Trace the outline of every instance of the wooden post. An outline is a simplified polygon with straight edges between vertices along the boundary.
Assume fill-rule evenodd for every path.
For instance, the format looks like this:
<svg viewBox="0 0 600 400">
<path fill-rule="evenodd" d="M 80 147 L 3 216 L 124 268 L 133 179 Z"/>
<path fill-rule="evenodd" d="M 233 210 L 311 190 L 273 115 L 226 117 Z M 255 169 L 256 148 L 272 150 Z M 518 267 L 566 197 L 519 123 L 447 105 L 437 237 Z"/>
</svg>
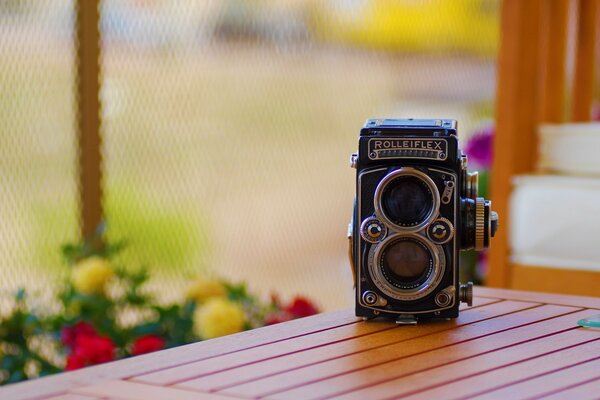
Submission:
<svg viewBox="0 0 600 400">
<path fill-rule="evenodd" d="M 99 85 L 99 0 L 78 0 L 77 5 L 77 62 L 78 78 L 77 85 L 78 103 L 79 185 L 80 189 L 81 227 L 83 238 L 91 237 L 102 219 L 101 160 Z"/>
<path fill-rule="evenodd" d="M 496 105 L 496 131 L 492 172 L 491 198 L 493 202 L 494 209 L 498 211 L 500 218 L 500 227 L 492 243 L 490 251 L 490 266 L 487 285 L 506 287 L 509 282 L 508 256 L 509 252 L 508 239 L 509 229 L 509 199 L 512 177 L 519 173 L 533 171 L 537 152 L 536 127 L 539 116 L 540 75 L 538 70 L 540 58 L 540 25 L 542 6 L 542 0 L 504 0 L 502 4 L 501 27 L 502 34 L 498 64 L 497 98 Z"/>
<path fill-rule="evenodd" d="M 572 105 L 572 121 L 589 121 L 591 118 L 591 108 L 593 92 L 595 54 L 595 44 L 597 36 L 597 29 L 599 0 L 578 0 L 578 14 L 577 37 L 573 86 Z"/>
<path fill-rule="evenodd" d="M 543 42 L 540 67 L 544 69 L 541 90 L 541 106 L 539 118 L 540 122 L 548 122 L 559 123 L 564 121 L 565 113 L 566 67 L 567 29 L 568 24 L 569 0 L 547 0 L 543 2 L 542 19 L 542 42 Z"/>
</svg>

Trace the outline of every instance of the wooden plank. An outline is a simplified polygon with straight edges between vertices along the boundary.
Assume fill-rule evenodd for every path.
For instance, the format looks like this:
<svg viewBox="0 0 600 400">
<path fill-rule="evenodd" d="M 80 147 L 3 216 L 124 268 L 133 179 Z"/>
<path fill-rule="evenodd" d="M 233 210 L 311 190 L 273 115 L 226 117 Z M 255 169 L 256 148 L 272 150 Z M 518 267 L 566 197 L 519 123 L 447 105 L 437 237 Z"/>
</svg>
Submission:
<svg viewBox="0 0 600 400">
<path fill-rule="evenodd" d="M 600 353 L 600 339 L 596 333 L 594 341 L 568 348 L 521 362 L 482 373 L 481 368 L 468 377 L 446 381 L 443 385 L 434 387 L 430 386 L 431 390 L 426 390 L 401 398 L 410 400 L 440 398 L 465 399 L 470 398 L 481 393 L 542 374 L 549 373 L 569 367 L 585 361 L 590 361 L 598 358 Z M 501 352 L 501 356 L 508 352 Z"/>
<path fill-rule="evenodd" d="M 598 396 L 600 385 L 600 379 L 595 379 L 585 383 L 579 383 L 573 386 L 564 388 L 564 389 L 538 398 L 545 400 L 562 400 L 566 399 L 573 400 L 598 400 Z"/>
<path fill-rule="evenodd" d="M 41 396 L 57 395 L 63 393 L 72 387 L 134 376 L 213 357 L 262 345 L 272 343 L 322 331 L 340 326 L 357 323 L 361 320 L 354 315 L 354 310 L 346 309 L 295 320 L 284 323 L 257 329 L 229 336 L 191 344 L 144 355 L 64 373 L 54 376 L 45 377 L 0 388 L 0 397 L 15 400 L 35 399 Z"/>
<path fill-rule="evenodd" d="M 319 347 L 331 343 L 338 342 L 339 332 L 333 332 L 329 331 L 313 335 L 309 335 L 290 341 L 284 341 L 271 345 L 262 346 L 246 351 L 206 360 L 145 375 L 136 377 L 136 381 L 162 385 L 169 385 L 188 380 L 218 373 L 225 370 L 292 353 L 314 347 Z M 535 306 L 535 303 L 512 302 L 502 302 L 471 309 L 460 314 L 457 320 L 426 324 L 402 330 L 397 334 L 391 334 L 392 338 L 413 337 L 450 328 L 459 325 L 493 317 L 499 314 L 515 311 Z M 384 340 L 391 335 L 379 335 L 373 336 L 377 339 Z M 373 324 L 360 324 L 362 330 Z M 352 332 L 348 332 L 346 338 L 352 338 Z"/>
<path fill-rule="evenodd" d="M 73 388 L 69 391 L 72 393 L 102 397 L 113 397 L 124 400 L 162 400 L 166 399 L 173 400 L 230 400 L 233 398 L 223 395 L 192 392 L 180 389 L 155 386 L 132 382 L 119 380 L 115 380 L 92 385 Z"/>
<path fill-rule="evenodd" d="M 377 398 L 387 397 L 403 392 L 398 388 L 408 388 L 412 390 L 429 387 L 438 379 L 448 379 L 441 373 L 437 373 L 435 368 L 446 366 L 451 369 L 451 365 L 459 365 L 458 362 L 489 353 L 492 358 L 496 357 L 492 353 L 503 351 L 508 347 L 536 340 L 542 341 L 555 333 L 556 337 L 543 344 L 551 350 L 553 345 L 563 346 L 570 336 L 559 334 L 575 328 L 577 319 L 585 316 L 585 311 L 566 315 L 481 337 L 475 339 L 419 354 L 369 368 L 354 371 L 327 379 L 323 379 L 306 386 L 305 390 L 313 390 L 320 398 L 334 396 L 348 399 Z M 221 393 L 233 395 L 245 394 L 258 397 L 273 391 L 267 382 L 254 382 L 230 388 Z M 422 373 L 422 379 L 419 378 L 418 373 Z M 583 341 L 589 338 L 585 335 Z M 520 357 L 518 352 L 514 357 Z M 469 361 L 468 366 L 474 365 Z"/>
<path fill-rule="evenodd" d="M 371 324 L 354 324 L 324 331 L 317 334 L 298 337 L 293 340 L 272 343 L 250 349 L 175 367 L 135 377 L 133 380 L 157 385 L 171 385 L 177 382 L 196 376 L 202 376 L 229 369 L 234 367 L 253 363 L 282 355 L 314 348 L 319 348 L 324 345 L 356 338 L 361 338 L 378 332 L 391 330 L 398 327 L 394 322 L 386 321 L 375 321 Z"/>
<path fill-rule="evenodd" d="M 266 398 L 275 399 L 312 399 L 320 397 L 321 393 L 315 392 L 315 386 L 309 384 L 362 369 L 377 367 L 390 362 L 430 351 L 434 349 L 445 348 L 455 344 L 471 340 L 520 325 L 529 324 L 544 318 L 549 318 L 565 312 L 572 312 L 572 308 L 553 306 L 544 306 L 533 309 L 529 309 L 448 330 L 429 335 L 420 335 L 412 339 L 394 343 L 367 351 L 338 358 L 317 364 L 292 370 L 271 378 L 277 378 L 269 380 L 269 387 L 273 384 L 278 386 L 277 393 L 272 392 Z M 326 391 L 332 389 L 326 384 L 319 387 Z M 278 379 L 279 384 L 275 383 Z"/>
<path fill-rule="evenodd" d="M 579 121 L 589 121 L 591 118 L 591 109 L 593 93 L 594 81 L 595 55 L 597 34 L 598 12 L 598 0 L 580 0 L 577 2 L 578 8 L 577 43 L 576 45 L 572 103 L 572 120 L 576 122 Z"/>
<path fill-rule="evenodd" d="M 475 287 L 475 295 L 479 297 L 499 298 L 522 301 L 529 301 L 541 303 L 590 308 L 600 309 L 600 297 L 590 297 L 569 295 L 565 295 L 550 293 L 537 293 L 525 291 L 481 287 Z"/>
<path fill-rule="evenodd" d="M 99 400 L 102 398 L 98 397 L 93 397 L 85 395 L 73 394 L 64 394 L 60 395 L 54 396 L 44 399 L 47 400 Z"/>
<path fill-rule="evenodd" d="M 565 107 L 564 101 L 565 95 L 567 31 L 569 8 L 569 0 L 553 0 L 542 2 L 542 35 L 541 39 L 543 43 L 541 61 L 540 65 L 543 69 L 543 76 L 541 90 L 540 122 L 562 123 L 564 119 Z"/>
<path fill-rule="evenodd" d="M 578 365 L 567 368 L 551 373 L 542 375 L 536 378 L 530 378 L 518 383 L 513 383 L 503 388 L 482 394 L 472 398 L 473 400 L 523 398 L 540 397 L 544 395 L 553 393 L 567 387 L 592 380 L 600 379 L 600 355 L 594 361 L 584 362 Z M 600 396 L 600 392 L 596 391 L 596 397 Z"/>
<path fill-rule="evenodd" d="M 319 347 L 308 349 L 264 360 L 257 363 L 253 363 L 214 373 L 183 383 L 181 387 L 189 387 L 197 390 L 212 391 L 221 390 L 236 384 L 255 381 L 262 377 L 337 358 L 347 355 L 380 347 L 410 338 L 419 333 L 426 334 L 417 330 L 408 331 L 402 327 L 363 337 L 343 341 L 331 342 Z M 238 394 L 247 390 L 244 388 L 236 391 Z"/>
<path fill-rule="evenodd" d="M 78 101 L 78 111 L 79 179 L 82 235 L 85 238 L 90 238 L 96 230 L 102 219 L 102 191 L 100 119 L 99 82 L 100 71 L 99 60 L 99 36 L 99 0 L 85 1 L 79 0 L 76 7 L 77 13 L 77 59 L 78 77 L 77 81 Z"/>
<path fill-rule="evenodd" d="M 593 271 L 551 268 L 545 267 L 512 264 L 511 271 L 511 288 L 524 290 L 590 296 L 596 296 L 600 295 L 600 271 Z"/>
<path fill-rule="evenodd" d="M 491 195 L 494 208 L 499 214 L 501 227 L 492 242 L 489 254 L 490 268 L 486 283 L 493 286 L 506 287 L 510 281 L 507 260 L 509 253 L 508 243 L 509 221 L 509 198 L 512 186 L 512 177 L 516 174 L 533 171 L 537 156 L 537 142 L 536 131 L 539 115 L 540 64 L 539 60 L 541 4 L 541 0 L 504 0 L 502 4 L 501 27 L 502 34 L 498 62 L 498 71 L 496 105 L 496 132 L 494 140 L 494 153 L 492 170 Z"/>
<path fill-rule="evenodd" d="M 398 395 L 404 395 L 422 390 L 475 373 L 494 368 L 575 344 L 595 339 L 593 333 L 574 327 L 576 320 L 585 314 L 580 312 L 539 322 L 535 324 L 503 332 L 446 348 L 391 363 L 383 369 L 361 371 L 346 377 L 350 379 L 356 379 L 354 383 L 342 383 L 338 377 L 330 381 L 331 385 L 343 385 L 327 394 L 336 394 L 340 399 L 386 398 Z"/>
</svg>

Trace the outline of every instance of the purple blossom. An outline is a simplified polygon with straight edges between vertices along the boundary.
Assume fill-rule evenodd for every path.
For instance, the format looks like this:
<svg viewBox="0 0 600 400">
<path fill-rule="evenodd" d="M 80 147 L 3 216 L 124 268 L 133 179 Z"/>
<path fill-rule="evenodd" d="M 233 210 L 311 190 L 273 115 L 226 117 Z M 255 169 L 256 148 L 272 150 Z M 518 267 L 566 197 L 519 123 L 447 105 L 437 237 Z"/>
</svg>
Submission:
<svg viewBox="0 0 600 400">
<path fill-rule="evenodd" d="M 465 152 L 468 156 L 470 161 L 481 167 L 490 168 L 492 163 L 492 151 L 494 130 L 494 126 L 490 125 L 475 132 L 468 140 L 465 147 Z"/>
</svg>

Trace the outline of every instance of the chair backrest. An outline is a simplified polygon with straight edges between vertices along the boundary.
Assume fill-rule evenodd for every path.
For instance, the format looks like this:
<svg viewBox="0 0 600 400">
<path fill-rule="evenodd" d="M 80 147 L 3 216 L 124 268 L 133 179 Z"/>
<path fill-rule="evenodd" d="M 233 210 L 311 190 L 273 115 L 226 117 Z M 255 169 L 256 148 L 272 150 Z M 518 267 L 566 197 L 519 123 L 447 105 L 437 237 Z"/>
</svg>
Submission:
<svg viewBox="0 0 600 400">
<path fill-rule="evenodd" d="M 594 75 L 595 52 L 600 22 L 600 0 L 504 0 L 502 4 L 501 39 L 498 63 L 496 110 L 496 130 L 491 188 L 494 207 L 501 217 L 501 226 L 490 250 L 490 266 L 487 284 L 491 286 L 509 287 L 511 274 L 508 221 L 512 176 L 533 172 L 535 168 L 538 149 L 536 131 L 539 124 L 544 122 L 587 121 L 591 119 Z M 575 46 L 571 52 L 571 42 Z"/>
</svg>

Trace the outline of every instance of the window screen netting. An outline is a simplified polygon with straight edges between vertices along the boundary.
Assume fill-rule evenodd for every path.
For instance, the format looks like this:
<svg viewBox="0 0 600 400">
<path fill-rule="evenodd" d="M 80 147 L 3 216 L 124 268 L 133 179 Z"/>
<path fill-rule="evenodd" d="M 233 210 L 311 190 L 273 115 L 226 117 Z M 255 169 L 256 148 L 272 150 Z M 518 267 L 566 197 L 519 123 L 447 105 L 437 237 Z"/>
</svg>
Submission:
<svg viewBox="0 0 600 400">
<path fill-rule="evenodd" d="M 0 1 L 0 292 L 4 298 L 18 286 L 36 290 L 49 287 L 65 274 L 59 250 L 61 243 L 76 240 L 79 229 L 76 160 L 76 125 L 74 3 L 68 0 L 49 2 L 25 1 Z"/>
<path fill-rule="evenodd" d="M 297 293 L 310 296 L 326 309 L 352 305 L 352 280 L 347 259 L 346 231 L 354 195 L 354 171 L 348 167 L 349 154 L 356 150 L 358 130 L 368 117 L 456 117 L 465 136 L 491 116 L 494 88 L 498 9 L 497 1 L 388 2 L 384 1 L 211 1 L 193 2 L 108 0 L 101 2 L 101 102 L 104 205 L 110 240 L 127 240 L 128 246 L 119 260 L 122 264 L 151 266 L 156 284 L 169 299 L 178 297 L 187 277 L 201 271 L 247 282 L 252 289 L 266 295 L 273 290 L 286 297 Z M 38 280 L 35 270 L 54 277 L 60 270 L 59 244 L 78 237 L 78 216 L 76 174 L 73 3 L 4 2 L 1 18 L 14 24 L 0 23 L 1 147 L 0 277 L 8 288 Z M 11 7 L 21 10 L 15 17 Z"/>
</svg>

